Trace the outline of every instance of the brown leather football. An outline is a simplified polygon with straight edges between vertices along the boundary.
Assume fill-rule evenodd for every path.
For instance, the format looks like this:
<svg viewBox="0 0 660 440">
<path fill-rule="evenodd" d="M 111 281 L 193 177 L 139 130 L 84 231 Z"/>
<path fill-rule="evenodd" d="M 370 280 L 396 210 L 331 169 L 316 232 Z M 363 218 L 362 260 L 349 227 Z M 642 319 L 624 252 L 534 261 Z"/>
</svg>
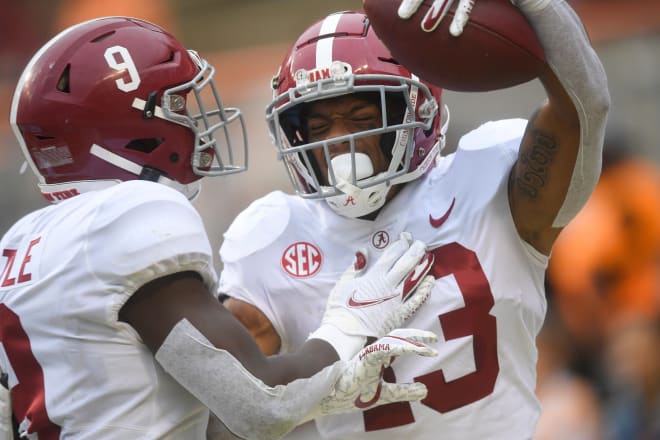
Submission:
<svg viewBox="0 0 660 440">
<path fill-rule="evenodd" d="M 455 38 L 448 30 L 459 0 L 455 0 L 451 8 L 434 31 L 427 32 L 422 29 L 421 22 L 434 0 L 425 0 L 413 16 L 405 20 L 398 17 L 397 10 L 402 0 L 363 0 L 363 7 L 376 33 L 391 52 L 395 59 L 420 77 L 443 88 L 458 91 L 490 91 L 518 85 L 536 78 L 545 63 L 543 50 L 532 28 L 520 11 L 507 0 L 476 0 L 468 21 L 461 35 Z"/>
</svg>

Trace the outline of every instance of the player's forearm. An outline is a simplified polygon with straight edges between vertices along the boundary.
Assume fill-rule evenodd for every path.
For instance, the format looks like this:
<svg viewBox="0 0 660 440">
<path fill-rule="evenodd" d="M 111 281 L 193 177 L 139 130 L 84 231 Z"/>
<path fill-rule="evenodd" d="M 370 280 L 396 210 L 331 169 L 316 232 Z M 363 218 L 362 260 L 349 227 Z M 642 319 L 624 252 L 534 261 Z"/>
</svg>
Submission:
<svg viewBox="0 0 660 440">
<path fill-rule="evenodd" d="M 270 385 L 285 384 L 298 378 L 306 378 L 315 374 L 327 366 L 339 360 L 337 353 L 333 347 L 326 341 L 318 339 L 309 339 L 301 348 L 294 353 L 267 357 L 271 370 L 271 374 L 264 381 Z"/>
<path fill-rule="evenodd" d="M 227 427 L 231 432 L 240 438 L 255 440 L 266 439 L 271 440 L 279 438 L 307 419 L 311 410 L 317 408 L 324 397 L 328 395 L 342 371 L 343 364 L 337 363 L 316 373 L 313 377 L 296 380 L 285 385 L 270 386 L 251 373 L 227 351 L 215 347 L 188 320 L 182 320 L 172 330 L 156 353 L 156 359 L 165 370 L 193 395 L 211 410 Z M 323 340 L 314 343 L 327 345 L 324 351 L 336 358 L 336 352 Z M 314 369 L 324 362 L 319 359 L 314 367 L 299 367 Z M 277 368 L 284 367 L 284 361 L 275 361 Z M 290 355 L 286 361 L 296 359 Z"/>
<path fill-rule="evenodd" d="M 606 123 L 610 102 L 605 71 L 591 44 L 579 18 L 568 4 L 563 0 L 514 0 L 535 30 L 544 49 L 547 62 L 575 106 L 580 122 L 580 143 L 570 185 L 563 203 L 553 222 L 553 227 L 563 227 L 574 217 L 584 204 L 593 190 L 600 175 L 602 151 Z"/>
</svg>

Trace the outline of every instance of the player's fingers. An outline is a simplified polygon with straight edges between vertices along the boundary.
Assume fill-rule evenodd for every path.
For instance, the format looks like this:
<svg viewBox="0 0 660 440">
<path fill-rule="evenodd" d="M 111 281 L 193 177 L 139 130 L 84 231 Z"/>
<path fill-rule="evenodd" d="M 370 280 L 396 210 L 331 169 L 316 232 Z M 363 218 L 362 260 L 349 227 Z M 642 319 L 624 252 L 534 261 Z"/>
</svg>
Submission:
<svg viewBox="0 0 660 440">
<path fill-rule="evenodd" d="M 410 275 L 414 278 L 420 278 L 427 272 L 430 267 L 427 260 L 424 258 L 426 253 L 426 245 L 418 240 L 414 240 L 409 246 L 389 268 L 386 273 L 386 280 L 389 285 L 396 286 Z"/>
<path fill-rule="evenodd" d="M 402 301 L 407 301 L 412 293 L 417 289 L 424 280 L 426 276 L 432 267 L 434 262 L 434 254 L 426 251 L 422 258 L 412 270 L 408 272 L 407 276 L 400 283 L 397 287 L 397 292 L 399 292 Z"/>
<path fill-rule="evenodd" d="M 403 19 L 407 19 L 411 17 L 415 13 L 419 7 L 423 2 L 423 0 L 403 0 L 400 5 L 398 9 L 398 13 L 399 17 Z"/>
<path fill-rule="evenodd" d="M 404 322 L 410 318 L 428 299 L 431 293 L 432 288 L 435 282 L 435 278 L 428 274 L 419 285 L 397 309 L 393 311 L 390 317 L 389 325 L 388 329 L 392 329 L 402 327 Z"/>
<path fill-rule="evenodd" d="M 383 359 L 383 365 L 389 367 L 391 363 L 395 358 L 407 355 L 415 355 L 427 357 L 434 357 L 438 355 L 437 350 L 425 344 L 418 342 L 409 341 L 409 343 L 404 345 L 400 345 L 393 347 L 390 351 L 390 359 Z"/>
<path fill-rule="evenodd" d="M 437 351 L 423 342 L 398 336 L 395 334 L 390 333 L 372 344 L 364 348 L 360 355 L 366 368 L 372 368 L 376 365 L 380 364 L 381 366 L 388 367 L 394 358 L 406 355 L 416 355 L 428 357 L 432 357 L 437 355 Z M 434 342 L 437 337 L 431 332 L 420 330 L 411 329 L 415 335 L 422 339 L 427 339 Z"/>
<path fill-rule="evenodd" d="M 417 343 L 426 344 L 436 343 L 439 340 L 436 334 L 430 331 L 412 328 L 397 328 L 388 333 L 387 337 L 393 337 L 400 338 L 415 342 Z"/>
<path fill-rule="evenodd" d="M 394 265 L 407 253 L 413 243 L 412 235 L 407 232 L 402 232 L 399 237 L 399 239 L 393 242 L 378 259 L 370 270 L 377 270 L 386 273 L 391 270 Z"/>
<path fill-rule="evenodd" d="M 455 37 L 457 37 L 461 35 L 465 26 L 468 21 L 470 12 L 471 12 L 475 0 L 460 0 L 458 5 L 453 19 L 450 25 L 450 34 Z"/>
<path fill-rule="evenodd" d="M 382 382 L 382 388 L 378 404 L 392 403 L 406 401 L 416 401 L 426 398 L 428 391 L 424 384 L 415 382 L 413 383 L 392 383 Z"/>
</svg>

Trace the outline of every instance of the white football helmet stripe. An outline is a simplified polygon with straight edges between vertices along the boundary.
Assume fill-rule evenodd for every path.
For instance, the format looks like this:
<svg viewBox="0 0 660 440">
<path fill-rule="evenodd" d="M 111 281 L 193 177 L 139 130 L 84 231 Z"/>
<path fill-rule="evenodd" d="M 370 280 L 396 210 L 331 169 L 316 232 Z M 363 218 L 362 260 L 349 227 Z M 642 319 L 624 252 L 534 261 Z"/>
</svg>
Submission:
<svg viewBox="0 0 660 440">
<path fill-rule="evenodd" d="M 334 38 L 325 38 L 318 41 L 316 56 L 316 68 L 318 68 L 330 66 L 333 60 L 333 48 Z M 340 14 L 332 14 L 325 19 L 322 24 L 320 30 L 320 35 L 323 35 L 335 32 L 338 26 L 339 21 L 342 15 Z"/>
</svg>

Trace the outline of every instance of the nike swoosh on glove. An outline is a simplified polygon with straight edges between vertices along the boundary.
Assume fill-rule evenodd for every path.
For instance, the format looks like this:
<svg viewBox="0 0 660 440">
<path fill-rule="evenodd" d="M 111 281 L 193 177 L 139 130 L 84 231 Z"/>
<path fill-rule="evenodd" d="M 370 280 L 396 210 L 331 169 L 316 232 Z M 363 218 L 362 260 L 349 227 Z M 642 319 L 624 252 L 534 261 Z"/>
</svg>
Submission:
<svg viewBox="0 0 660 440">
<path fill-rule="evenodd" d="M 409 233 L 402 233 L 400 239 L 391 244 L 378 260 L 369 265 L 366 262 L 366 251 L 358 252 L 357 262 L 346 270 L 330 293 L 321 325 L 309 338 L 323 339 L 333 346 L 342 360 L 349 359 L 366 344 L 366 337 L 378 338 L 399 327 L 427 300 L 435 280 L 432 276 L 426 276 L 433 264 L 433 254 L 426 252 L 425 244 L 420 241 L 414 241 Z"/>
<path fill-rule="evenodd" d="M 426 344 L 437 342 L 437 336 L 432 332 L 415 329 L 395 329 L 384 337 L 365 347 L 349 361 L 342 361 L 345 365 L 342 372 L 336 381 L 333 389 L 328 396 L 321 400 L 318 406 L 310 411 L 305 417 L 305 421 L 320 417 L 367 409 L 386 404 L 397 402 L 423 400 L 427 395 L 427 387 L 421 383 L 391 383 L 383 381 L 383 372 L 398 356 L 407 355 L 414 355 L 430 357 L 437 355 L 437 351 Z"/>
</svg>

